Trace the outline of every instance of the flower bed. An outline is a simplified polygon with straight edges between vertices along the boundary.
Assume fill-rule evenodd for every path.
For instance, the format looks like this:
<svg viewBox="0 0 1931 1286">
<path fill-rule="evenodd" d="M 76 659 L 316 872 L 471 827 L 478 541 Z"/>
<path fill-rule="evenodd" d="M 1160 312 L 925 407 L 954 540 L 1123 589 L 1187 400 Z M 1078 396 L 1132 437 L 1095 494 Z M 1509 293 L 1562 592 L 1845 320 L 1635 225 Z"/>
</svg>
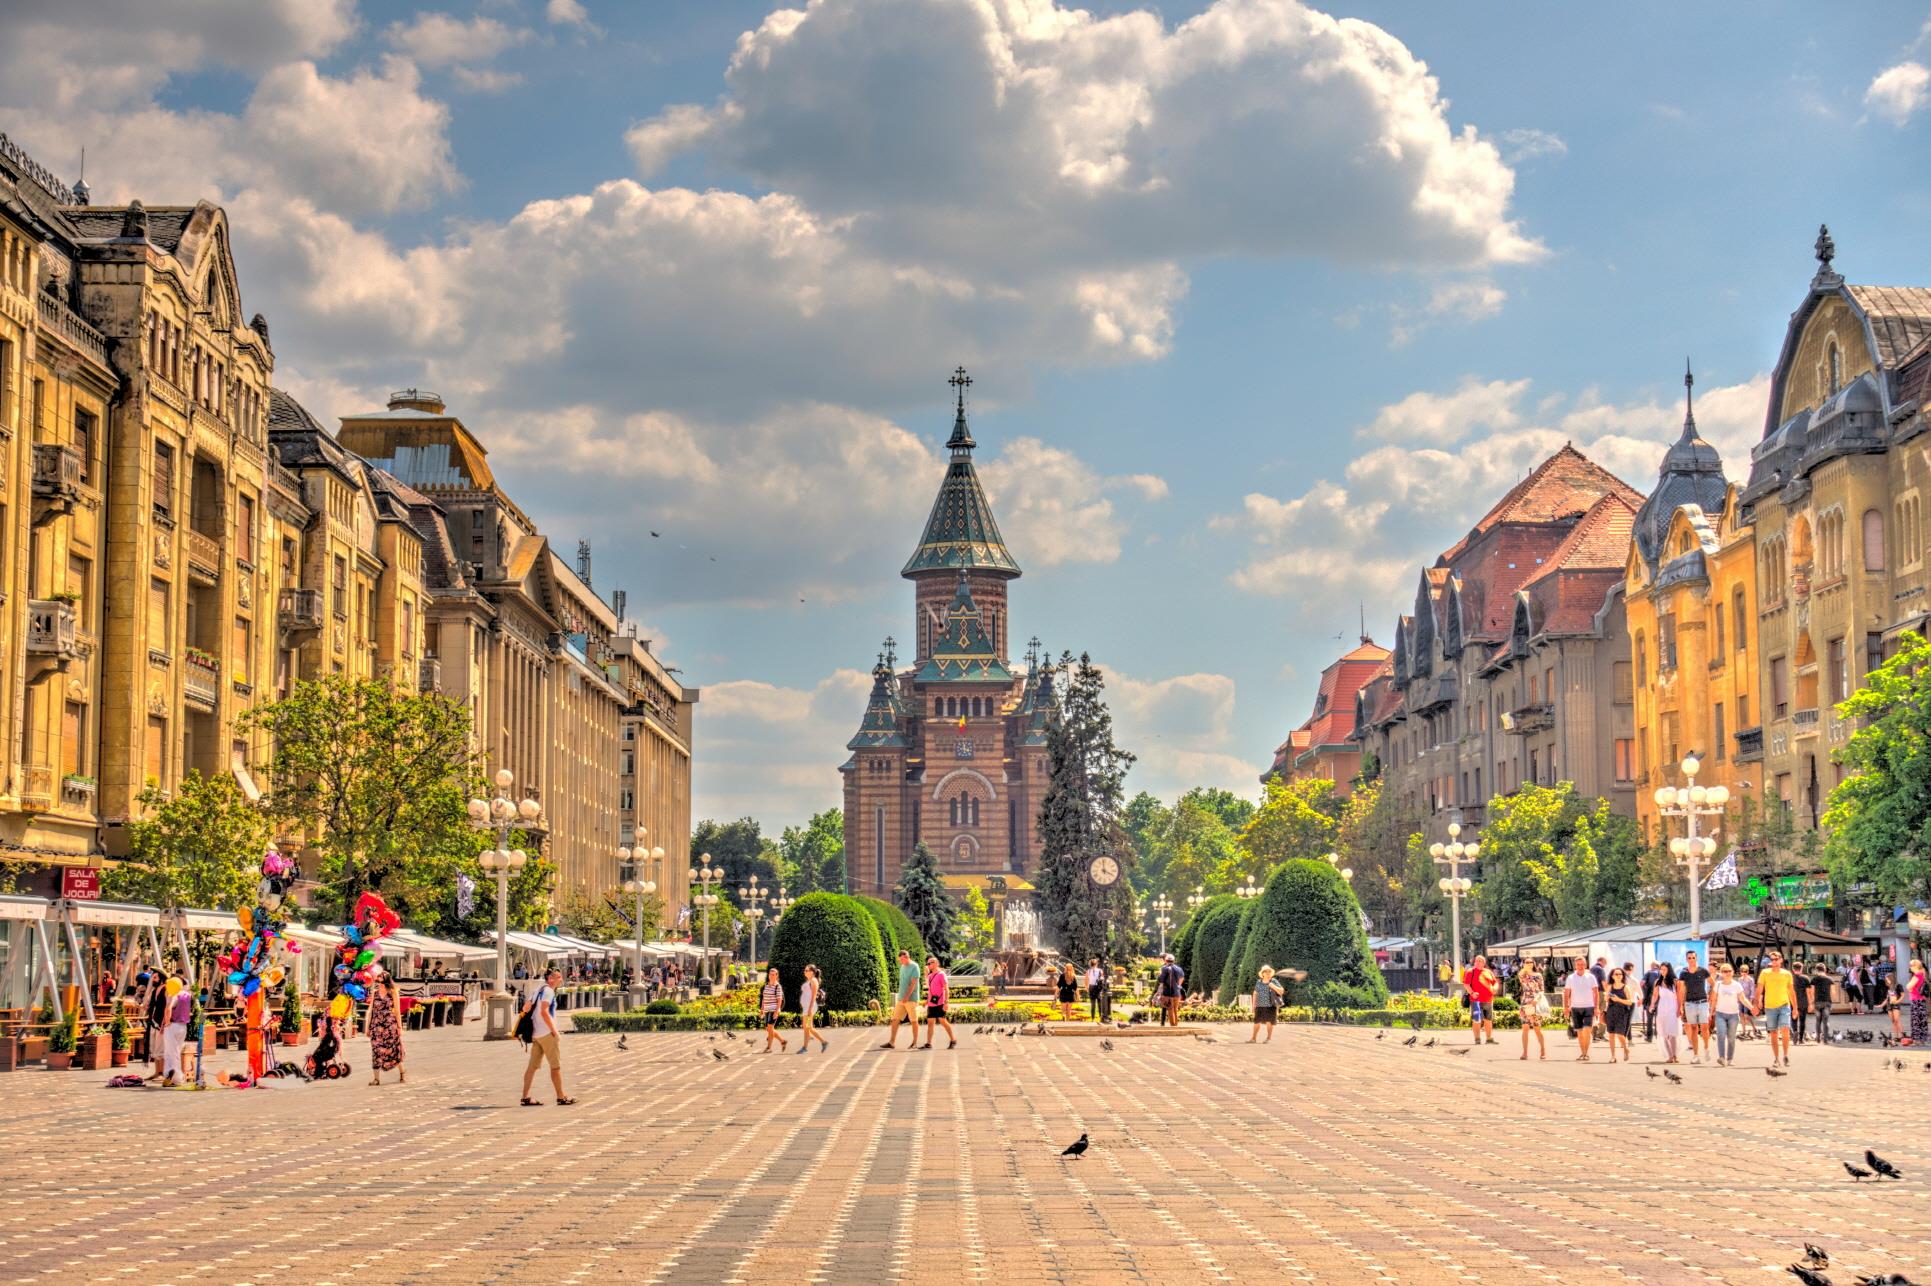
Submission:
<svg viewBox="0 0 1931 1286">
<path fill-rule="evenodd" d="M 688 1006 L 679 1014 L 653 1014 L 634 1011 L 620 1014 L 584 1013 L 572 1016 L 578 1032 L 756 1030 L 763 1026 L 761 1015 L 754 1009 L 704 1013 L 692 1012 L 694 1006 Z M 1000 1006 L 993 1009 L 971 1006 L 951 1006 L 948 1015 L 954 1026 L 1017 1025 L 1041 1020 L 1037 1016 L 1022 1012 L 1030 1006 Z M 866 1027 L 886 1024 L 887 1015 L 881 1012 L 857 1011 L 817 1015 L 816 1027 Z M 795 1012 L 782 1014 L 780 1026 L 795 1027 L 799 1021 Z M 1043 1017 L 1049 1021 L 1057 1020 L 1057 1011 Z"/>
</svg>

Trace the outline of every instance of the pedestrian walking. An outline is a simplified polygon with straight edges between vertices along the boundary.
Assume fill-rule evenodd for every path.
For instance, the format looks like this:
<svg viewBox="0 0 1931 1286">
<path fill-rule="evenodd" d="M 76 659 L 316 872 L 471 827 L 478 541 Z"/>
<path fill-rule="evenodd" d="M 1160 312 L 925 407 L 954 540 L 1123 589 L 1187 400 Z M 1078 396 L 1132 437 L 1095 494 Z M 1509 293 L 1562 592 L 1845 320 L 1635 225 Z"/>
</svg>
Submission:
<svg viewBox="0 0 1931 1286">
<path fill-rule="evenodd" d="M 166 999 L 166 1020 L 162 1035 L 162 1053 L 163 1087 L 173 1087 L 181 1084 L 185 1074 L 182 1065 L 183 1050 L 194 1010 L 194 996 L 179 978 L 170 976 L 166 981 L 163 993 Z"/>
<path fill-rule="evenodd" d="M 817 1030 L 814 1021 L 821 1001 L 822 987 L 820 971 L 815 964 L 807 964 L 804 968 L 804 975 L 799 994 L 799 1004 L 801 1024 L 801 1047 L 798 1053 L 804 1054 L 808 1052 L 812 1040 L 816 1039 L 821 1047 L 821 1052 L 828 1051 L 828 1043 Z"/>
<path fill-rule="evenodd" d="M 774 966 L 770 968 L 760 994 L 760 1014 L 767 1042 L 762 1052 L 769 1054 L 774 1039 L 782 1051 L 789 1047 L 777 1026 L 782 1008 L 783 990 L 778 969 Z"/>
<path fill-rule="evenodd" d="M 1701 1064 L 1703 1054 L 1709 1051 L 1711 1010 L 1709 1000 L 1710 972 L 1701 965 L 1697 951 L 1692 950 L 1685 953 L 1686 966 L 1678 975 L 1681 986 L 1680 997 L 1692 1064 Z"/>
<path fill-rule="evenodd" d="M 1540 1059 L 1546 1060 L 1547 1056 L 1543 1025 L 1550 1013 L 1549 1002 L 1544 989 L 1544 980 L 1539 966 L 1524 963 L 1519 969 L 1516 977 L 1522 1044 L 1521 1061 L 1527 1061 L 1531 1033 L 1533 1033 Z"/>
<path fill-rule="evenodd" d="M 1667 1063 L 1677 1063 L 1682 1030 L 1682 985 L 1672 965 L 1664 963 L 1652 1001 L 1656 1029 L 1661 1040 Z"/>
<path fill-rule="evenodd" d="M 1565 980 L 1563 986 L 1565 1008 L 1569 1011 L 1571 1030 L 1580 1047 L 1578 1061 L 1590 1061 L 1589 1052 L 1601 988 L 1589 966 L 1586 957 L 1579 956 L 1574 959 L 1574 970 Z"/>
<path fill-rule="evenodd" d="M 948 1049 L 956 1047 L 957 1041 L 947 1013 L 949 994 L 949 980 L 936 957 L 928 957 L 926 961 L 925 983 L 926 1005 L 926 1034 L 922 1049 L 931 1050 L 935 1024 L 943 1027 L 949 1039 Z"/>
<path fill-rule="evenodd" d="M 1891 981 L 1886 978 L 1882 965 L 1876 961 L 1866 961 L 1863 970 L 1863 987 L 1865 1003 L 1869 1011 L 1875 1012 L 1881 1008 L 1885 997 L 1889 992 Z"/>
<path fill-rule="evenodd" d="M 1619 1048 L 1625 1063 L 1630 1059 L 1629 1037 L 1632 1019 L 1638 998 L 1625 970 L 1621 968 L 1610 969 L 1606 992 L 1606 1034 L 1610 1061 L 1614 1063 Z"/>
<path fill-rule="evenodd" d="M 1887 984 L 1885 994 L 1881 1001 L 1880 1010 L 1889 1017 L 1892 1038 L 1900 1042 L 1904 1040 L 1903 1017 L 1907 1007 L 1907 1002 L 1900 984 L 1894 979 Z"/>
<path fill-rule="evenodd" d="M 167 976 L 165 970 L 157 970 L 139 975 L 143 989 L 141 996 L 146 1038 L 145 1048 L 151 1065 L 151 1074 L 144 1078 L 149 1081 L 158 1081 L 164 1078 L 163 1045 L 164 1033 L 168 1020 L 169 999 L 165 987 Z"/>
<path fill-rule="evenodd" d="M 521 1105 L 528 1107 L 541 1105 L 530 1096 L 537 1070 L 547 1061 L 558 1105 L 573 1105 L 578 1101 L 565 1093 L 560 1057 L 560 1032 L 555 1019 L 556 989 L 562 979 L 561 971 L 553 966 L 545 971 L 542 981 L 524 1007 L 522 1014 L 529 1022 L 529 1055 L 523 1079 Z"/>
<path fill-rule="evenodd" d="M 1640 1001 L 1644 1017 L 1645 1035 L 1646 1044 L 1654 1041 L 1655 1034 L 1655 993 L 1662 976 L 1662 963 L 1653 961 L 1642 977 L 1641 995 Z"/>
<path fill-rule="evenodd" d="M 1811 989 L 1801 965 L 1793 963 L 1792 973 L 1795 980 L 1792 1031 L 1794 1043 L 1807 1043 L 1811 1010 Z"/>
<path fill-rule="evenodd" d="M 1757 1012 L 1760 1007 L 1757 980 L 1748 961 L 1736 965 L 1736 981 L 1744 987 L 1748 1004 L 1743 1008 L 1738 1040 L 1744 1039 L 1746 1035 L 1759 1038 L 1761 1032 L 1757 1022 Z"/>
<path fill-rule="evenodd" d="M 1486 1044 L 1496 1044 L 1493 1034 L 1493 1008 L 1499 980 L 1489 967 L 1485 956 L 1476 955 L 1463 976 L 1463 983 L 1468 999 L 1473 1043 L 1482 1044 L 1486 1035 Z"/>
<path fill-rule="evenodd" d="M 1254 993 L 1253 1030 L 1250 1036 L 1250 1043 L 1254 1043 L 1264 1026 L 1267 1032 L 1265 1043 L 1270 1043 L 1277 1016 L 1284 999 L 1284 987 L 1276 980 L 1275 971 L 1271 965 L 1261 965 Z"/>
<path fill-rule="evenodd" d="M 1089 1017 L 1097 1022 L 1102 1016 L 1102 998 L 1105 976 L 1098 959 L 1093 957 L 1084 976 L 1089 1000 Z"/>
<path fill-rule="evenodd" d="M 902 949 L 897 953 L 898 977 L 892 1005 L 891 1023 L 887 1042 L 880 1048 L 891 1049 L 896 1047 L 896 1034 L 902 1022 L 910 1022 L 911 1047 L 916 1046 L 919 1019 L 915 999 L 919 982 L 919 971 L 912 962 L 910 952 Z"/>
<path fill-rule="evenodd" d="M 1765 1030 L 1768 1036 L 1773 1067 L 1788 1066 L 1790 1052 L 1793 1000 L 1799 992 L 1792 974 L 1785 968 L 1781 952 L 1773 950 L 1769 955 L 1769 961 L 1757 980 Z"/>
<path fill-rule="evenodd" d="M 1057 999 L 1061 1008 L 1063 1021 L 1072 1022 L 1078 991 L 1078 981 L 1072 962 L 1063 962 L 1057 982 Z"/>
<path fill-rule="evenodd" d="M 1733 965 L 1726 963 L 1721 966 L 1718 978 L 1712 989 L 1712 1000 L 1716 1048 L 1716 1066 L 1727 1067 L 1733 1064 L 1737 1030 L 1741 1017 L 1752 1005 L 1745 988 L 1737 978 Z"/>
<path fill-rule="evenodd" d="M 1832 989 L 1833 977 L 1820 957 L 1813 962 L 1808 979 L 1799 977 L 1798 985 L 1808 985 L 1811 992 L 1812 1011 L 1815 1017 L 1816 1038 L 1819 1044 L 1827 1045 L 1830 1040 L 1830 1019 L 1832 1015 L 1833 1001 Z"/>
<path fill-rule="evenodd" d="M 1164 957 L 1162 966 L 1156 979 L 1155 996 L 1161 1010 L 1160 1025 L 1180 1026 L 1178 1013 L 1185 986 L 1185 971 L 1175 963 L 1174 955 L 1168 953 Z"/>
<path fill-rule="evenodd" d="M 401 1014 L 400 999 L 394 978 L 385 973 L 370 986 L 367 1028 L 371 1049 L 372 1085 L 379 1085 L 381 1072 L 396 1070 L 398 1083 L 407 1082 L 401 1034 Z"/>
<path fill-rule="evenodd" d="M 1923 961 L 1914 957 L 1910 962 L 1909 980 L 1904 989 L 1909 1011 L 1909 1034 L 1906 1042 L 1918 1047 L 1931 1042 L 1931 983 L 1928 979 Z"/>
</svg>

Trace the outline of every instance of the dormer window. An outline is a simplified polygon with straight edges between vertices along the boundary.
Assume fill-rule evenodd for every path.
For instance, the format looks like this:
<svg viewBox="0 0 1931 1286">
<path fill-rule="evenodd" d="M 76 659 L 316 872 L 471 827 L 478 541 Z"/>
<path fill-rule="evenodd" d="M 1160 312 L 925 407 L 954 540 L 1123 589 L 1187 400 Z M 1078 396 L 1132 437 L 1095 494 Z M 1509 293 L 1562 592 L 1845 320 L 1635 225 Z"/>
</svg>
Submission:
<svg viewBox="0 0 1931 1286">
<path fill-rule="evenodd" d="M 1834 340 L 1827 347 L 1827 370 L 1828 392 L 1834 395 L 1842 386 L 1842 367 L 1840 350 Z"/>
</svg>

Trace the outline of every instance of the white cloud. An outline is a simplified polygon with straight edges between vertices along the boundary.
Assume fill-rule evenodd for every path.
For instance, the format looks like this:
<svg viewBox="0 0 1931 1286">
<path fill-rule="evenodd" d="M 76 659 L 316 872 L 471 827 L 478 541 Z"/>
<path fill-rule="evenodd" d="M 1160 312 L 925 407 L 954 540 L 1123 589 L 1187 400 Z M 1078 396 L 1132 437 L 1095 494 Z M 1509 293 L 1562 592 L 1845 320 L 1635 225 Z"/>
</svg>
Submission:
<svg viewBox="0 0 1931 1286">
<path fill-rule="evenodd" d="M 526 28 L 516 28 L 484 15 L 466 21 L 438 11 L 419 14 L 412 23 L 393 23 L 384 35 L 390 44 L 424 68 L 448 68 L 455 83 L 473 92 L 499 92 L 521 82 L 521 77 L 515 73 L 492 69 L 488 65 L 502 53 L 533 38 Z"/>
<path fill-rule="evenodd" d="M 1115 742 L 1138 757 L 1127 784 L 1129 793 L 1144 789 L 1161 798 L 1173 798 L 1194 786 L 1221 786 L 1248 797 L 1256 793 L 1257 777 L 1264 766 L 1227 753 L 1225 747 L 1238 741 L 1235 731 L 1236 683 L 1231 677 L 1216 673 L 1196 673 L 1144 680 L 1104 666 L 1106 675 L 1107 695 L 1115 719 Z"/>
<path fill-rule="evenodd" d="M 1872 80 L 1865 93 L 1866 106 L 1894 125 L 1902 126 L 1931 100 L 1931 70 L 1916 61 L 1906 61 L 1885 69 Z"/>
<path fill-rule="evenodd" d="M 595 30 L 585 6 L 581 0 L 547 0 L 545 11 L 546 21 L 553 25 L 566 26 L 574 26 L 590 31 Z"/>
<path fill-rule="evenodd" d="M 871 685 L 870 675 L 858 669 L 840 669 L 808 688 L 788 687 L 754 679 L 733 679 L 704 685 L 698 709 L 699 735 L 704 746 L 693 767 L 693 819 L 757 816 L 770 833 L 825 809 L 842 806 L 842 779 L 837 770 L 849 753 L 843 748 L 858 727 Z"/>
<path fill-rule="evenodd" d="M 1501 136 L 1502 152 L 1505 160 L 1512 165 L 1544 158 L 1560 158 L 1568 153 L 1566 141 L 1554 133 L 1532 128 L 1506 130 Z"/>
<path fill-rule="evenodd" d="M 1485 276 L 1447 281 L 1436 284 L 1423 308 L 1418 310 L 1405 306 L 1395 306 L 1390 341 L 1397 346 L 1407 344 L 1419 331 L 1444 321 L 1475 322 L 1498 316 L 1509 296 L 1506 291 Z"/>
<path fill-rule="evenodd" d="M 1247 496 L 1240 511 L 1215 518 L 1213 528 L 1245 537 L 1248 548 L 1229 581 L 1246 592 L 1290 597 L 1307 606 L 1328 605 L 1342 591 L 1350 604 L 1363 595 L 1391 605 L 1410 594 L 1420 569 L 1467 530 L 1496 499 L 1566 441 L 1641 492 L 1652 487 L 1663 455 L 1681 429 L 1682 403 L 1660 398 L 1607 403 L 1595 389 L 1547 396 L 1528 406 L 1530 380 L 1467 381 L 1448 393 L 1417 392 L 1383 407 L 1360 435 L 1372 444 L 1346 467 L 1342 480 L 1321 479 L 1286 500 L 1257 492 Z M 1762 373 L 1740 383 L 1708 389 L 1696 398 L 1698 431 L 1720 451 L 1733 478 L 1747 470 L 1749 449 L 1761 432 L 1769 378 Z"/>
<path fill-rule="evenodd" d="M 1148 475 L 1104 479 L 1072 453 L 1026 436 L 1012 440 L 980 470 L 1005 538 L 1025 565 L 1050 567 L 1067 563 L 1108 563 L 1118 560 L 1126 527 L 1105 491 L 1125 488 L 1139 493 L 1142 499 L 1159 500 L 1167 494 L 1165 481 Z"/>
</svg>

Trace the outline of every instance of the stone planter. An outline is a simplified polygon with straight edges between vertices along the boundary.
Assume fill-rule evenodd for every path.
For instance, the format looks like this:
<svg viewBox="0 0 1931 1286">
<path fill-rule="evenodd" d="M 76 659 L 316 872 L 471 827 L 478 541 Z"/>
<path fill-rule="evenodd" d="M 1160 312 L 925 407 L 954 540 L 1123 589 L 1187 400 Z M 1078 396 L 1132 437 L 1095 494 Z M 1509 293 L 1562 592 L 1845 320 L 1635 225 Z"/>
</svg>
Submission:
<svg viewBox="0 0 1931 1286">
<path fill-rule="evenodd" d="M 57 1053 L 50 1050 L 45 1055 L 46 1066 L 50 1070 L 67 1070 L 71 1067 L 74 1056 L 72 1052 L 61 1052 Z"/>
<path fill-rule="evenodd" d="M 118 1068 L 125 1067 L 129 1064 L 132 1049 L 113 1049 L 111 1053 L 111 1065 Z"/>
<path fill-rule="evenodd" d="M 48 1054 L 50 1046 L 49 1038 L 42 1036 L 25 1036 L 19 1040 L 18 1064 L 26 1064 L 44 1061 Z"/>
<path fill-rule="evenodd" d="M 282 1031 L 278 1033 L 280 1044 L 284 1046 L 299 1046 L 302 1041 L 302 1033 L 298 1031 Z"/>
<path fill-rule="evenodd" d="M 19 1042 L 17 1038 L 10 1036 L 0 1038 L 0 1072 L 11 1072 L 17 1066 L 19 1053 Z"/>
<path fill-rule="evenodd" d="M 79 1068 L 85 1070 L 105 1070 L 112 1066 L 112 1052 L 111 1037 L 105 1032 L 97 1034 L 83 1034 L 79 1039 L 76 1051 L 76 1062 Z"/>
</svg>

